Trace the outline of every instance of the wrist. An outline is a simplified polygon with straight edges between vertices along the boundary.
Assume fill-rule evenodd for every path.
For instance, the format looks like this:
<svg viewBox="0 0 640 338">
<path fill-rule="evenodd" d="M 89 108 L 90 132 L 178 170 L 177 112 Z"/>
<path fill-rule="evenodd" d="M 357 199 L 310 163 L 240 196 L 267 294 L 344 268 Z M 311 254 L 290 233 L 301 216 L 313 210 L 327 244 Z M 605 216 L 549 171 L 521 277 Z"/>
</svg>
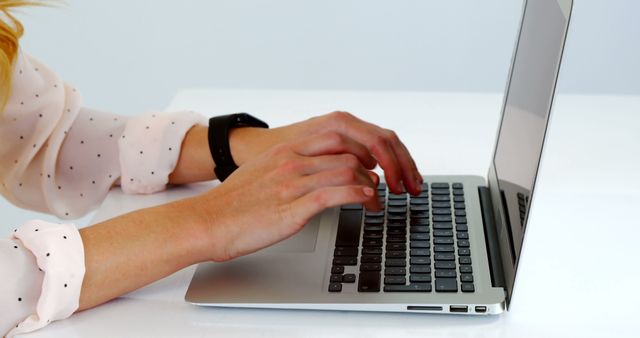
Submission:
<svg viewBox="0 0 640 338">
<path fill-rule="evenodd" d="M 230 130 L 229 137 L 229 142 L 231 153 L 235 163 L 240 166 L 261 153 L 266 149 L 268 149 L 271 143 L 269 139 L 271 130 L 270 129 L 250 127 L 243 127 Z"/>
</svg>

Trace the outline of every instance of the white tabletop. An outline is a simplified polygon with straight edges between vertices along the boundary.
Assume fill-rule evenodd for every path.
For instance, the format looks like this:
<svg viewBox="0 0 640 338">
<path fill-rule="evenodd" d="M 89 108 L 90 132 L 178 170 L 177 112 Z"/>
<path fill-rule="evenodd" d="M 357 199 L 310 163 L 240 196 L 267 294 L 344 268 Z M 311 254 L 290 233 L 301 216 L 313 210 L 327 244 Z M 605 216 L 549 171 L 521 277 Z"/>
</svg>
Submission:
<svg viewBox="0 0 640 338">
<path fill-rule="evenodd" d="M 203 308 L 187 304 L 182 300 L 195 267 L 190 267 L 144 288 L 94 309 L 77 314 L 35 333 L 33 337 L 130 337 L 151 336 L 296 337 L 391 337 L 550 337 L 624 337 L 637 336 L 634 322 L 640 314 L 640 273 L 638 269 L 640 234 L 637 209 L 640 204 L 640 96 L 558 96 L 554 110 L 512 303 L 508 312 L 498 316 L 482 317 L 439 315 Z M 502 99 L 498 94 L 399 92 L 203 90 L 183 90 L 174 99 L 168 110 L 191 109 L 210 115 L 247 111 L 268 121 L 274 127 L 337 109 L 350 111 L 366 119 L 397 131 L 415 156 L 423 174 L 486 174 L 492 152 Z M 149 205 L 158 204 L 209 189 L 209 183 L 178 188 L 151 196 L 127 196 L 115 189 L 95 217 L 97 221 Z"/>
</svg>

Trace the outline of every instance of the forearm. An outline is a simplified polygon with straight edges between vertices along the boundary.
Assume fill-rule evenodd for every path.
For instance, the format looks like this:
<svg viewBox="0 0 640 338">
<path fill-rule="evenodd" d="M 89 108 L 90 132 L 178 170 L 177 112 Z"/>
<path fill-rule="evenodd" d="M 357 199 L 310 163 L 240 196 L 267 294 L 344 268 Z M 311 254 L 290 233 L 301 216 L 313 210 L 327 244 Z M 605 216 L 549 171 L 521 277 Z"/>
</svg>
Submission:
<svg viewBox="0 0 640 338">
<path fill-rule="evenodd" d="M 79 311 L 90 308 L 132 291 L 195 263 L 205 260 L 205 254 L 198 250 L 205 245 L 200 245 L 198 241 L 204 240 L 202 233 L 202 222 L 185 210 L 190 210 L 189 199 L 161 206 L 137 211 L 85 228 L 80 231 L 84 246 L 86 271 L 82 287 Z"/>
</svg>

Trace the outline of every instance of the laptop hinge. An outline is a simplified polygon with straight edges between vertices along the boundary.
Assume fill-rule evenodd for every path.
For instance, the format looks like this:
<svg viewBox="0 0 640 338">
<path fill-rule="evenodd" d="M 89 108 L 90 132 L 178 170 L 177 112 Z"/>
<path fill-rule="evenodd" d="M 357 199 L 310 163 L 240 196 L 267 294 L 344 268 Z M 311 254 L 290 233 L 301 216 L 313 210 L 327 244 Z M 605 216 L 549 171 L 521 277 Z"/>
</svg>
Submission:
<svg viewBox="0 0 640 338">
<path fill-rule="evenodd" d="M 493 287 L 505 287 L 503 267 L 500 255 L 500 249 L 497 234 L 496 225 L 490 192 L 488 187 L 478 186 L 484 228 L 486 247 L 488 252 L 490 273 Z"/>
</svg>

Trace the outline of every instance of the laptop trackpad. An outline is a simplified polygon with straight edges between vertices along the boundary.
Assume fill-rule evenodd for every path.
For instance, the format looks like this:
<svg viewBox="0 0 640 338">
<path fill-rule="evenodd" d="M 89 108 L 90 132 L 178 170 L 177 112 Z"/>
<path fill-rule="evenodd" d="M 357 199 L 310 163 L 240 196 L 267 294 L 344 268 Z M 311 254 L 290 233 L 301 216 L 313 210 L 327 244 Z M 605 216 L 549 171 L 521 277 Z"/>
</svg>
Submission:
<svg viewBox="0 0 640 338">
<path fill-rule="evenodd" d="M 318 215 L 312 219 L 309 223 L 305 225 L 301 231 L 288 239 L 265 249 L 261 250 L 261 252 L 274 253 L 283 253 L 306 252 L 314 252 L 315 250 L 321 217 Z"/>
</svg>

